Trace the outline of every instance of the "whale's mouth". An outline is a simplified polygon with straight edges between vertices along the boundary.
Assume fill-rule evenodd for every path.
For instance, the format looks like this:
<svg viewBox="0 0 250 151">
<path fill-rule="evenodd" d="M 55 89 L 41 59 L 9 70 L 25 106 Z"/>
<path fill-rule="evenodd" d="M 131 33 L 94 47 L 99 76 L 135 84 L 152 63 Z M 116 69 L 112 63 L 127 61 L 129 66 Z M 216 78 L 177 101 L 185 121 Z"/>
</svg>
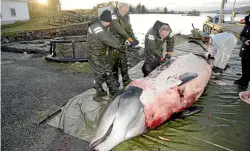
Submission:
<svg viewBox="0 0 250 151">
<path fill-rule="evenodd" d="M 106 136 L 109 136 L 112 131 L 113 127 L 113 123 L 112 123 L 109 128 L 105 135 L 99 139 L 89 145 L 90 149 L 93 149 L 98 145 L 104 141 L 106 141 L 104 140 L 108 137 Z M 115 119 L 114 120 L 115 122 Z"/>
<path fill-rule="evenodd" d="M 122 92 L 118 93 L 114 100 L 110 103 L 104 111 L 103 110 L 102 116 L 99 122 L 97 131 L 94 137 L 90 143 L 89 148 L 92 150 L 107 150 L 111 149 L 120 143 L 143 133 L 145 129 L 145 118 L 143 110 L 143 105 L 140 100 L 140 97 L 142 93 L 143 89 L 135 86 L 128 86 L 127 88 L 122 90 Z"/>
</svg>

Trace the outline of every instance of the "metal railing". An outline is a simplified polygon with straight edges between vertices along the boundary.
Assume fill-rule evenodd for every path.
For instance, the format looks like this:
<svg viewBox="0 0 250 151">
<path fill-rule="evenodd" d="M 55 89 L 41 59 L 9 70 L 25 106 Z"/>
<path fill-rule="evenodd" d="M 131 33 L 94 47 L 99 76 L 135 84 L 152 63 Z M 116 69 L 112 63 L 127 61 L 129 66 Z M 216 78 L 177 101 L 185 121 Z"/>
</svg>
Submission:
<svg viewBox="0 0 250 151">
<path fill-rule="evenodd" d="M 49 55 L 44 58 L 49 61 L 60 62 L 88 62 L 87 57 L 80 57 L 75 54 L 77 54 L 76 45 L 77 43 L 81 43 L 86 42 L 86 35 L 82 36 L 73 36 L 61 37 L 55 38 L 51 40 L 50 41 L 50 46 Z M 56 50 L 59 44 L 71 44 L 72 51 L 72 55 L 69 57 L 59 57 L 57 54 Z M 86 54 L 88 53 L 86 52 L 85 52 Z"/>
</svg>

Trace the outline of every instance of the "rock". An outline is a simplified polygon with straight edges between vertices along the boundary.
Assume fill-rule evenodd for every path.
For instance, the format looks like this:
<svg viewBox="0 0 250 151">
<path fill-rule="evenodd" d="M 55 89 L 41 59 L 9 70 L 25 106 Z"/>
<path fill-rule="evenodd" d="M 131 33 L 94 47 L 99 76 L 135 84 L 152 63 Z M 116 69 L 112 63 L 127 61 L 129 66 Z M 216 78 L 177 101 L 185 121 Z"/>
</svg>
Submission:
<svg viewBox="0 0 250 151">
<path fill-rule="evenodd" d="M 46 39 L 58 37 L 65 36 L 67 36 L 82 35 L 87 33 L 88 26 L 88 22 L 83 22 L 85 23 L 80 23 L 72 25 L 65 26 L 52 29 L 47 29 L 34 31 L 30 31 L 18 32 L 12 36 L 9 36 L 7 39 L 11 42 L 29 40 L 29 41 L 39 39 Z M 1 41 L 3 41 L 2 39 Z M 3 40 L 3 37 L 2 38 Z"/>
<path fill-rule="evenodd" d="M 35 40 L 33 41 L 24 41 L 18 43 L 20 44 L 45 44 L 45 42 L 40 40 Z"/>
<path fill-rule="evenodd" d="M 43 34 L 46 35 L 50 35 L 50 30 L 43 30 Z"/>
<path fill-rule="evenodd" d="M 28 30 L 25 34 L 26 37 L 29 37 L 31 34 Z"/>
<path fill-rule="evenodd" d="M 23 38 L 19 37 L 17 37 L 17 41 L 23 41 Z"/>
<path fill-rule="evenodd" d="M 49 32 L 50 35 L 52 36 L 56 35 L 56 30 L 54 29 L 50 29 Z"/>
<path fill-rule="evenodd" d="M 49 50 L 49 47 L 51 46 L 47 45 L 46 46 L 46 42 L 41 40 L 37 40 L 33 41 L 24 41 L 20 43 L 21 42 L 14 42 L 6 44 L 2 44 L 1 47 L 1 51 L 13 52 L 22 53 L 30 53 L 47 54 Z"/>
<path fill-rule="evenodd" d="M 60 32 L 60 28 L 56 28 L 58 29 L 55 29 L 56 33 L 59 33 Z"/>
<path fill-rule="evenodd" d="M 10 40 L 6 39 L 8 38 L 5 38 L 1 39 L 1 42 L 4 43 L 10 43 Z"/>
</svg>

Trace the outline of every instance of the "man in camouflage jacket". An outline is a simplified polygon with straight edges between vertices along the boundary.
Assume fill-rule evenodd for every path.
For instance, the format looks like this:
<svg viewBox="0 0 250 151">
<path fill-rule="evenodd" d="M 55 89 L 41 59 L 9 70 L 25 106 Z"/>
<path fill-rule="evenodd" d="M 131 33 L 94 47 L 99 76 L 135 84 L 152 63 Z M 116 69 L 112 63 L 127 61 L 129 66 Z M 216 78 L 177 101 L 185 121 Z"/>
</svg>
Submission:
<svg viewBox="0 0 250 151">
<path fill-rule="evenodd" d="M 139 44 L 139 42 L 135 37 L 130 23 L 130 19 L 128 13 L 129 9 L 129 5 L 125 3 L 119 3 L 119 5 L 117 9 L 115 9 L 112 15 L 112 31 L 115 36 L 119 39 L 122 44 L 126 43 L 125 42 L 125 41 L 129 41 L 129 42 L 132 47 Z M 127 57 L 125 52 L 121 51 L 120 52 L 120 64 L 122 77 L 123 81 L 123 85 L 125 86 L 131 82 L 131 81 L 128 74 L 128 70 Z"/>
<path fill-rule="evenodd" d="M 112 96 L 116 93 L 119 88 L 119 84 L 117 72 L 118 68 L 117 64 L 118 64 L 118 54 L 117 50 L 125 51 L 125 48 L 117 38 L 113 36 L 111 32 L 107 29 L 110 25 L 112 20 L 111 16 L 111 12 L 109 10 L 105 10 L 100 16 L 100 21 L 94 23 L 89 26 L 87 35 L 88 47 L 89 47 L 88 54 L 88 60 L 91 68 L 94 74 L 95 84 L 94 88 L 95 88 L 97 92 L 95 98 L 97 100 L 102 97 L 107 95 L 107 93 L 103 90 L 102 85 L 105 81 L 109 89 L 110 95 Z"/>
<path fill-rule="evenodd" d="M 146 58 L 144 63 L 142 67 L 142 70 L 144 74 L 144 77 L 148 75 L 151 72 L 158 66 L 159 66 L 162 61 L 170 59 L 173 51 L 174 43 L 174 36 L 170 27 L 167 23 L 163 23 L 163 22 L 157 20 L 152 28 L 150 28 L 145 37 L 145 43 L 144 41 L 145 47 L 145 54 Z M 165 42 L 166 44 L 166 49 L 167 53 L 164 58 L 163 56 L 163 46 Z"/>
</svg>

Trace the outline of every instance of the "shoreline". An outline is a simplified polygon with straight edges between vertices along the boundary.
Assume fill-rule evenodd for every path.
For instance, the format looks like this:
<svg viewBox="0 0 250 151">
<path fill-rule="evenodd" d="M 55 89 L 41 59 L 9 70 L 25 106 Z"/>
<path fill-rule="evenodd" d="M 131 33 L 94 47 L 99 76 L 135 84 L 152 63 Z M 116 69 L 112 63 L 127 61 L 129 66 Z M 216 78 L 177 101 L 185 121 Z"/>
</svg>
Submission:
<svg viewBox="0 0 250 151">
<path fill-rule="evenodd" d="M 1 51 L 6 52 L 20 53 L 37 54 L 46 55 L 49 53 L 50 41 L 52 39 L 37 39 L 39 40 L 25 41 L 14 42 L 6 43 L 2 43 L 1 46 Z M 188 40 L 188 35 L 176 35 L 175 38 L 175 47 L 177 43 L 178 44 L 179 44 L 183 42 Z"/>
</svg>

